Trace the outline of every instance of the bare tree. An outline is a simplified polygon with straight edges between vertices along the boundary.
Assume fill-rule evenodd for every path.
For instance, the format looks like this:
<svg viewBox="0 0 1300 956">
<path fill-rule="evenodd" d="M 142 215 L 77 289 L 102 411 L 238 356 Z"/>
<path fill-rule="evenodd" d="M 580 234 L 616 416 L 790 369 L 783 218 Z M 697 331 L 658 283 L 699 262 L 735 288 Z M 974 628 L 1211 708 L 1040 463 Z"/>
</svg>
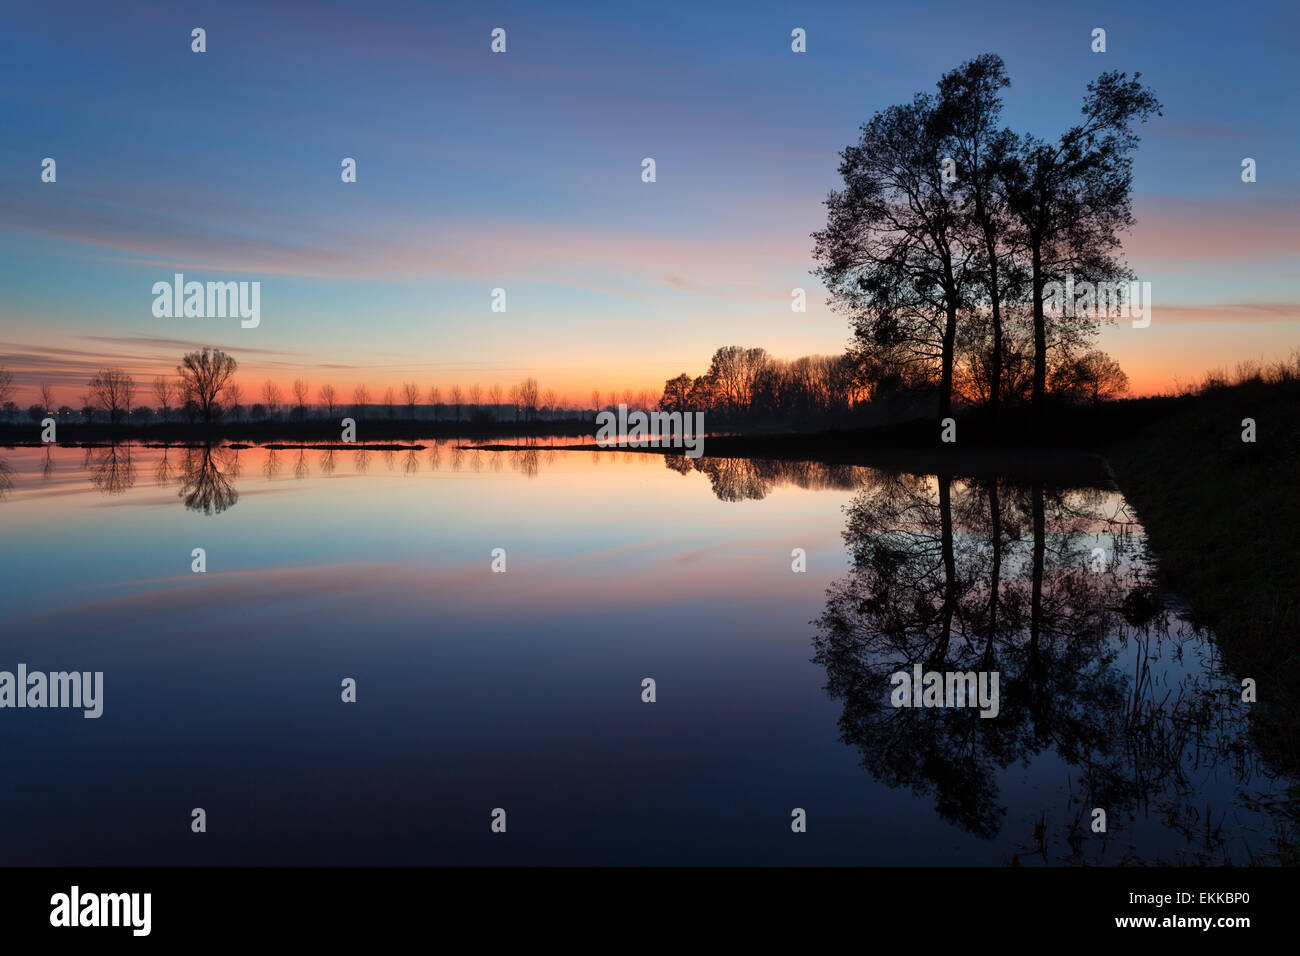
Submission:
<svg viewBox="0 0 1300 956">
<path fill-rule="evenodd" d="M 548 388 L 542 400 L 543 414 L 554 419 L 557 405 L 557 398 L 556 393 Z"/>
<path fill-rule="evenodd" d="M 324 407 L 328 418 L 333 419 L 337 403 L 337 396 L 335 388 L 331 384 L 322 385 L 319 391 L 319 401 Z"/>
<path fill-rule="evenodd" d="M 153 393 L 160 409 L 164 421 L 168 421 L 176 395 L 176 385 L 169 377 L 160 375 L 154 378 L 152 385 Z"/>
<path fill-rule="evenodd" d="M 237 421 L 242 421 L 244 409 L 242 403 L 242 390 L 238 383 L 232 381 L 226 385 L 224 392 L 227 405 Z"/>
<path fill-rule="evenodd" d="M 431 415 L 434 420 L 437 420 L 438 411 L 438 407 L 441 403 L 441 393 L 439 387 L 435 385 L 430 387 L 428 394 L 428 401 L 431 407 Z"/>
<path fill-rule="evenodd" d="M 408 382 L 403 384 L 402 388 L 404 401 L 408 409 L 409 418 L 413 421 L 415 420 L 416 408 L 419 401 L 420 393 L 419 386 L 415 383 Z"/>
<path fill-rule="evenodd" d="M 262 389 L 263 403 L 267 409 L 269 417 L 274 420 L 277 414 L 282 398 L 282 394 L 277 386 L 273 381 L 268 379 L 264 383 Z"/>
<path fill-rule="evenodd" d="M 132 377 L 120 368 L 100 369 L 87 383 L 96 406 L 108 413 L 111 424 L 115 424 L 129 413 L 134 399 L 135 385 Z"/>
<path fill-rule="evenodd" d="M 386 417 L 390 420 L 394 418 L 395 394 L 394 390 L 392 386 L 388 386 L 385 391 L 383 400 L 386 410 Z"/>
<path fill-rule="evenodd" d="M 296 404 L 296 409 L 299 421 L 305 421 L 307 410 L 307 405 L 309 398 L 309 384 L 303 379 L 299 378 L 294 381 L 292 386 Z"/>
<path fill-rule="evenodd" d="M 3 366 L 0 366 L 0 406 L 6 403 L 12 398 L 13 392 L 13 374 Z"/>
<path fill-rule="evenodd" d="M 237 361 L 222 350 L 205 347 L 199 350 L 185 354 L 176 369 L 180 376 L 182 391 L 188 391 L 190 400 L 196 403 L 203 416 L 205 423 L 211 423 L 215 413 L 220 411 L 216 400 L 237 369 Z"/>
<path fill-rule="evenodd" d="M 482 391 L 479 385 L 476 383 L 469 388 L 467 395 L 468 400 L 471 407 L 471 416 L 477 414 L 482 398 Z"/>
<path fill-rule="evenodd" d="M 499 407 L 503 400 L 503 390 L 500 384 L 495 384 L 490 387 L 488 394 L 489 401 L 492 407 L 491 416 L 495 421 L 499 412 Z"/>
<path fill-rule="evenodd" d="M 56 407 L 51 384 L 45 383 L 41 383 L 39 387 L 41 398 L 41 403 L 45 412 L 49 413 L 54 411 Z"/>
<path fill-rule="evenodd" d="M 464 401 L 463 393 L 459 384 L 452 387 L 450 394 L 450 404 L 454 407 L 455 419 L 458 423 L 460 420 L 460 415 L 461 407 Z"/>
<path fill-rule="evenodd" d="M 353 396 L 354 408 L 356 416 L 360 419 L 364 419 L 365 411 L 365 407 L 369 404 L 370 397 L 368 389 L 366 385 L 362 384 L 354 388 Z"/>
</svg>

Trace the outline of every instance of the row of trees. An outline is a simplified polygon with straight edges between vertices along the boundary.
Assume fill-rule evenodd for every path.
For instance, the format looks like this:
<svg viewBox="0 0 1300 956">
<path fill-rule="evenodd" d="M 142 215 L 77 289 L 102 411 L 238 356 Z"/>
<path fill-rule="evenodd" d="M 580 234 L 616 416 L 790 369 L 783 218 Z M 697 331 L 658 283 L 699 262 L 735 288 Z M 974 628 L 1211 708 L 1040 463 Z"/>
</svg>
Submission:
<svg viewBox="0 0 1300 956">
<path fill-rule="evenodd" d="M 1074 396 L 1113 392 L 1126 383 L 1112 360 L 1087 346 L 1100 325 L 1096 315 L 1047 315 L 1045 288 L 1056 282 L 1120 283 L 1133 277 L 1119 256 L 1119 234 L 1131 225 L 1131 155 L 1138 142 L 1133 126 L 1160 112 L 1156 96 L 1139 82 L 1140 74 L 1106 73 L 1088 86 L 1080 121 L 1052 142 L 999 126 L 1002 90 L 1010 85 L 1001 57 L 987 53 L 942 76 L 936 91 L 879 112 L 861 129 L 860 141 L 842 151 L 840 169 L 845 187 L 829 194 L 827 227 L 813 234 L 819 274 L 831 294 L 831 304 L 850 314 L 854 336 L 852 352 L 864 386 L 936 390 L 941 415 L 949 413 L 955 397 L 986 403 L 992 410 L 1026 395 L 1037 412 L 1053 385 Z"/>
<path fill-rule="evenodd" d="M 726 346 L 715 351 L 706 372 L 693 378 L 686 372 L 666 381 L 658 406 L 665 411 L 709 411 L 725 415 L 766 414 L 784 416 L 834 415 L 852 408 L 863 395 L 851 356 L 805 356 L 790 361 L 774 358 L 761 348 Z"/>
<path fill-rule="evenodd" d="M 424 391 L 417 383 L 405 382 L 399 391 L 389 386 L 382 394 L 372 395 L 367 385 L 356 385 L 349 398 L 329 383 L 314 390 L 302 377 L 294 380 L 287 396 L 278 383 L 268 379 L 255 393 L 234 380 L 239 363 L 221 349 L 205 348 L 184 354 L 174 376 L 157 376 L 144 388 L 122 368 L 102 368 L 90 378 L 77 408 L 88 422 L 99 413 L 115 424 L 128 420 L 140 422 L 178 417 L 191 423 L 211 423 L 222 418 L 261 420 L 331 418 L 344 414 L 364 418 L 413 419 L 429 417 L 435 420 L 533 421 L 564 416 L 568 405 L 551 390 L 541 392 L 536 378 L 529 377 L 509 388 L 453 385 L 444 396 L 438 385 Z M 39 387 L 40 401 L 26 410 L 33 422 L 51 414 L 66 418 L 76 413 L 69 405 L 56 406 L 53 386 L 43 382 Z M 13 393 L 13 375 L 0 366 L 0 409 L 11 422 L 21 411 L 10 398 Z"/>
</svg>

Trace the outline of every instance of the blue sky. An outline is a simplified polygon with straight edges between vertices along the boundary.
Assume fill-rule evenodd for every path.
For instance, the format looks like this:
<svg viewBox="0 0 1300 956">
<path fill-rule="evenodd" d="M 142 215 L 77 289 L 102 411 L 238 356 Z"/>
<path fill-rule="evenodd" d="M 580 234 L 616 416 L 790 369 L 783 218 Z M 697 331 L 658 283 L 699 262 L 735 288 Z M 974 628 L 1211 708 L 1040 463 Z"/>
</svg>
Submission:
<svg viewBox="0 0 1300 956">
<path fill-rule="evenodd" d="M 849 332 L 812 277 L 809 233 L 823 224 L 822 199 L 837 182 L 837 155 L 874 111 L 931 89 L 941 73 L 987 50 L 1003 56 L 1012 80 L 1003 119 L 1014 128 L 1052 137 L 1075 120 L 1087 82 L 1106 69 L 1140 70 L 1166 108 L 1145 131 L 1134 169 L 1137 227 L 1127 245 L 1129 260 L 1157 297 L 1152 329 L 1108 329 L 1102 339 L 1139 384 L 1198 377 L 1208 363 L 1287 354 L 1296 336 L 1300 206 L 1295 5 L 1093 4 L 725 4 L 156 3 L 11 6 L 0 35 L 0 358 L 29 390 L 43 377 L 71 391 L 95 363 L 123 364 L 144 377 L 171 367 L 187 342 L 209 342 L 232 350 L 250 376 L 349 383 L 508 384 L 530 373 L 563 393 L 650 387 L 683 370 L 698 374 L 720 344 L 760 345 L 783 357 L 841 350 Z M 241 278 L 262 281 L 262 325 L 154 318 L 150 288 L 180 270 L 196 280 Z M 809 289 L 808 313 L 789 311 L 792 287 Z M 488 311 L 493 287 L 508 289 L 508 313 Z M 40 183 L 40 160 L 57 158 L 58 183 Z M 1243 156 L 1257 159 L 1258 183 L 1239 181 Z M 489 52 L 492 28 L 507 29 L 507 53 Z M 342 157 L 357 159 L 358 182 L 340 182 Z M 807 30 L 807 54 L 790 52 L 792 28 Z M 1107 29 L 1107 53 L 1090 52 L 1092 28 Z M 190 30 L 207 30 L 207 53 L 191 53 Z M 641 159 L 656 158 L 657 182 L 641 182 Z"/>
</svg>

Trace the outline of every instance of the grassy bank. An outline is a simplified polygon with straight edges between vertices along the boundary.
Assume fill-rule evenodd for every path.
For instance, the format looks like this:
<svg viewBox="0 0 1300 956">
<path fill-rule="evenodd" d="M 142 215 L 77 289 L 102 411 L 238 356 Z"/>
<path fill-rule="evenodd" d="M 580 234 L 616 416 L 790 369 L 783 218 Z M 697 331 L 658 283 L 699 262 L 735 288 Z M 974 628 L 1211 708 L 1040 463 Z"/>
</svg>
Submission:
<svg viewBox="0 0 1300 956">
<path fill-rule="evenodd" d="M 1230 672 L 1257 681 L 1256 725 L 1262 750 L 1275 768 L 1300 772 L 1300 612 L 1297 594 L 1300 579 L 1300 501 L 1295 484 L 1300 473 L 1300 383 L 1249 382 L 1181 398 L 1143 400 L 1141 412 L 1142 427 L 1117 433 L 1100 448 L 1109 459 L 1121 490 L 1136 511 L 1157 556 L 1161 584 L 1188 602 L 1194 622 L 1214 629 Z M 1253 418 L 1258 432 L 1254 443 L 1242 442 L 1242 419 Z"/>
</svg>

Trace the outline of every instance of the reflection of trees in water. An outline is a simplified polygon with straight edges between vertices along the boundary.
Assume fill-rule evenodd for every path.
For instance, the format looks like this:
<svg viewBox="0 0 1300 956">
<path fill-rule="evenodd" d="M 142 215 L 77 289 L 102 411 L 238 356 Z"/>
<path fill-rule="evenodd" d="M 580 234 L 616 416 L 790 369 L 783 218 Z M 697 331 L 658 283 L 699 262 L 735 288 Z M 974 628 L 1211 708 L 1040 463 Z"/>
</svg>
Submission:
<svg viewBox="0 0 1300 956">
<path fill-rule="evenodd" d="M 322 453 L 319 464 L 319 468 L 322 474 L 327 475 L 332 475 L 336 469 L 334 449 L 325 449 Z"/>
<path fill-rule="evenodd" d="M 870 473 L 869 482 L 849 506 L 845 534 L 853 570 L 830 587 L 814 641 L 815 661 L 827 669 L 827 693 L 843 702 L 842 739 L 859 750 L 865 768 L 885 784 L 928 796 L 942 817 L 985 839 L 1000 835 L 1006 810 L 999 800 L 999 776 L 1011 766 L 1052 751 L 1074 769 L 1070 811 L 1043 818 L 1026 848 L 1081 860 L 1108 838 L 1090 831 L 1092 807 L 1107 809 L 1111 840 L 1126 820 L 1155 806 L 1199 861 L 1227 854 L 1223 830 L 1204 818 L 1196 780 L 1212 768 L 1243 784 L 1251 776 L 1250 758 L 1241 747 L 1242 709 L 1231 706 L 1230 685 L 1198 660 L 1179 661 L 1185 649 L 1196 659 L 1202 640 L 1170 628 L 1170 617 L 1157 604 L 1115 496 L 1092 490 L 1060 492 L 999 482 Z M 978 708 L 895 708 L 890 704 L 891 674 L 923 670 L 1000 673 L 1000 712 L 993 718 L 981 717 Z"/>
<path fill-rule="evenodd" d="M 353 457 L 355 473 L 364 474 L 368 472 L 369 466 L 369 452 L 363 448 L 359 448 L 354 451 Z"/>
<path fill-rule="evenodd" d="M 154 471 L 154 478 L 157 485 L 164 487 L 176 479 L 177 466 L 171 454 L 172 449 L 168 446 L 164 445 L 160 456 L 155 464 Z"/>
<path fill-rule="evenodd" d="M 87 448 L 86 458 L 83 463 L 89 473 L 91 482 L 102 492 L 109 495 L 123 494 L 135 484 L 136 471 L 132 456 L 132 450 L 130 444 L 115 444 L 106 447 L 96 448 Z"/>
<path fill-rule="evenodd" d="M 851 490 L 861 485 L 868 470 L 859 466 L 803 461 L 785 461 L 732 458 L 689 458 L 684 455 L 663 455 L 666 467 L 681 474 L 697 471 L 707 476 L 717 497 L 725 501 L 755 500 L 764 498 L 775 487 L 788 484 L 811 490 Z"/>
<path fill-rule="evenodd" d="M 527 448 L 510 452 L 510 461 L 512 469 L 518 471 L 528 478 L 534 478 L 538 475 L 540 468 L 540 456 L 537 448 Z"/>
<path fill-rule="evenodd" d="M 47 481 L 52 479 L 55 469 L 55 464 L 52 455 L 52 444 L 47 443 L 45 446 L 45 454 L 42 465 L 42 478 Z"/>
<path fill-rule="evenodd" d="M 295 462 L 294 471 L 295 479 L 302 480 L 310 475 L 310 468 L 306 456 L 306 448 L 301 448 L 299 452 L 298 456 Z"/>
<path fill-rule="evenodd" d="M 14 485 L 13 478 L 13 470 L 6 458 L 0 458 L 0 501 L 4 500 L 13 489 Z"/>
<path fill-rule="evenodd" d="M 413 447 L 406 452 L 403 459 L 403 473 L 409 475 L 418 473 L 420 469 L 419 450 Z"/>
<path fill-rule="evenodd" d="M 275 449 L 267 449 L 266 454 L 262 466 L 262 473 L 268 481 L 275 480 L 281 469 L 281 464 L 278 453 Z"/>
<path fill-rule="evenodd" d="M 226 448 L 210 445 L 186 448 L 181 465 L 181 487 L 178 494 L 183 500 L 187 509 L 201 512 L 206 515 L 219 514 L 235 504 L 238 499 L 238 493 L 234 486 L 235 456 Z"/>
</svg>

